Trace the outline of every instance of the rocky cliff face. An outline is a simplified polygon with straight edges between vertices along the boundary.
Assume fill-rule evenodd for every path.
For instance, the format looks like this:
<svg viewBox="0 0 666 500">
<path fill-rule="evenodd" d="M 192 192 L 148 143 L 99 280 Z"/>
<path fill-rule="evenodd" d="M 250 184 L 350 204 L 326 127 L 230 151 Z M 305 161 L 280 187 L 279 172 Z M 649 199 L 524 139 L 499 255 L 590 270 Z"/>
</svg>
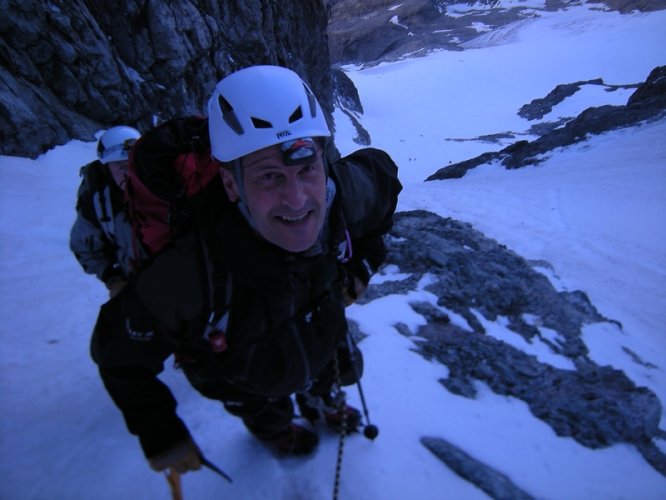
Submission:
<svg viewBox="0 0 666 500">
<path fill-rule="evenodd" d="M 327 113 L 332 113 L 332 84 L 327 46 L 327 13 L 322 1 L 279 2 L 272 0 L 174 0 L 167 2 L 152 0 L 120 0 L 115 2 L 73 1 L 0 0 L 0 154 L 34 157 L 49 148 L 75 138 L 92 140 L 95 132 L 113 125 L 129 124 L 143 130 L 161 120 L 179 115 L 204 113 L 207 99 L 217 81 L 230 72 L 250 64 L 278 64 L 292 68 L 310 83 Z"/>
<path fill-rule="evenodd" d="M 172 116 L 204 113 L 206 100 L 216 82 L 230 72 L 250 64 L 279 64 L 292 68 L 310 83 L 330 117 L 334 102 L 348 104 L 354 100 L 354 92 L 346 93 L 344 75 L 332 76 L 330 65 L 351 62 L 370 64 L 440 48 L 460 51 L 462 43 L 478 36 L 481 24 L 491 29 L 530 15 L 528 8 L 502 9 L 496 0 L 406 0 L 400 3 L 389 0 L 343 0 L 280 2 L 273 0 L 221 1 L 209 0 L 120 0 L 116 2 L 73 1 L 0 0 L 0 150 L 0 154 L 34 157 L 53 146 L 76 138 L 92 141 L 94 132 L 118 124 L 130 124 L 142 130 Z M 666 9 L 666 0 L 600 0 L 596 2 L 621 11 Z M 357 125 L 359 145 L 369 144 L 369 138 L 356 119 L 360 111 L 345 105 L 343 109 Z M 477 8 L 463 16 L 452 15 L 452 4 L 471 3 Z M 546 9 L 560 9 L 574 0 L 546 0 Z"/>
</svg>

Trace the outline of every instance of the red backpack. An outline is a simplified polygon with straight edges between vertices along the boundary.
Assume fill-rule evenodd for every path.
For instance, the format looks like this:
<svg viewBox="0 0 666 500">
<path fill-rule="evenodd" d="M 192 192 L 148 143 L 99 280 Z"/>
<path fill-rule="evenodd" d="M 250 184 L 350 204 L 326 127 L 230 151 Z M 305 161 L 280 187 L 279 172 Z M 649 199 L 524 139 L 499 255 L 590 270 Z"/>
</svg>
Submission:
<svg viewBox="0 0 666 500">
<path fill-rule="evenodd" d="M 150 256 L 158 252 L 176 236 L 195 212 L 197 205 L 197 195 L 218 175 L 219 165 L 211 156 L 207 120 L 200 117 L 189 117 L 172 119 L 144 134 L 137 142 L 130 153 L 126 197 L 133 230 L 134 256 L 139 255 Z M 135 262 L 133 267 L 138 268 L 139 262 Z"/>
</svg>

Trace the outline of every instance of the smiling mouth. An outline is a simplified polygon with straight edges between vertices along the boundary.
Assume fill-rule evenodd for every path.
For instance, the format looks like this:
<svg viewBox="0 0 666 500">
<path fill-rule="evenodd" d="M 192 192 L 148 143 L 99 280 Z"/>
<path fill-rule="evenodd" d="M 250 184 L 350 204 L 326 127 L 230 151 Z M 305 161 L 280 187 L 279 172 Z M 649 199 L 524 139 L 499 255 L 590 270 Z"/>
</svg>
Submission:
<svg viewBox="0 0 666 500">
<path fill-rule="evenodd" d="M 292 216 L 288 216 L 284 215 L 276 216 L 276 220 L 277 219 L 282 222 L 287 224 L 291 224 L 295 225 L 301 223 L 306 220 L 311 213 L 311 211 L 308 211 L 303 214 Z"/>
</svg>

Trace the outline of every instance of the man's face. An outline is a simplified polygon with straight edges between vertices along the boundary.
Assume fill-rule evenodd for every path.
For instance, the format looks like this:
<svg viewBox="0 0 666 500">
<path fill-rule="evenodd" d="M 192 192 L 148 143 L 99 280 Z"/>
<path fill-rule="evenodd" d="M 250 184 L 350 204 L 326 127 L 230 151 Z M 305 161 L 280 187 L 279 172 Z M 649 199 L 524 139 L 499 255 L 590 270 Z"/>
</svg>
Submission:
<svg viewBox="0 0 666 500">
<path fill-rule="evenodd" d="M 109 162 L 107 166 L 112 177 L 116 183 L 120 188 L 123 188 L 127 177 L 128 165 L 129 162 L 127 160 L 123 161 Z"/>
<path fill-rule="evenodd" d="M 311 163 L 285 166 L 279 146 L 272 146 L 244 156 L 242 162 L 245 196 L 245 201 L 255 227 L 261 236 L 270 242 L 290 252 L 303 252 L 314 244 L 324 223 L 327 209 L 326 202 L 326 176 L 320 150 Z M 225 187 L 232 202 L 238 200 L 240 191 L 231 172 L 223 168 L 222 173 Z"/>
</svg>

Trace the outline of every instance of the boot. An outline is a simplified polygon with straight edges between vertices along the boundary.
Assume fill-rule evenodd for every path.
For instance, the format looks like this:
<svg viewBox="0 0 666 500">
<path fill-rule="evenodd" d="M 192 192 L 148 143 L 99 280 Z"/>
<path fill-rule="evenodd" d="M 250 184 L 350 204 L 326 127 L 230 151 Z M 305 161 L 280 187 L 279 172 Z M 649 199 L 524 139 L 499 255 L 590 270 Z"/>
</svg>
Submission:
<svg viewBox="0 0 666 500">
<path fill-rule="evenodd" d="M 361 421 L 361 414 L 357 409 L 349 405 L 345 404 L 344 408 L 340 409 L 334 409 L 331 411 L 324 411 L 323 414 L 324 419 L 328 427 L 339 433 L 341 433 L 344 427 L 346 435 L 357 431 Z"/>
<path fill-rule="evenodd" d="M 319 440 L 317 434 L 307 428 L 292 422 L 288 428 L 272 438 L 264 440 L 274 446 L 280 456 L 300 456 L 309 454 L 317 447 Z"/>
<path fill-rule="evenodd" d="M 350 433 L 357 432 L 361 421 L 361 414 L 357 409 L 345 403 L 343 408 L 340 410 L 340 403 L 335 401 L 333 396 L 320 397 L 305 393 L 300 393 L 296 395 L 296 400 L 301 416 L 313 423 L 321 419 L 325 422 L 328 427 L 337 432 L 341 432 L 343 427 L 343 422 L 346 418 L 345 432 Z"/>
</svg>

